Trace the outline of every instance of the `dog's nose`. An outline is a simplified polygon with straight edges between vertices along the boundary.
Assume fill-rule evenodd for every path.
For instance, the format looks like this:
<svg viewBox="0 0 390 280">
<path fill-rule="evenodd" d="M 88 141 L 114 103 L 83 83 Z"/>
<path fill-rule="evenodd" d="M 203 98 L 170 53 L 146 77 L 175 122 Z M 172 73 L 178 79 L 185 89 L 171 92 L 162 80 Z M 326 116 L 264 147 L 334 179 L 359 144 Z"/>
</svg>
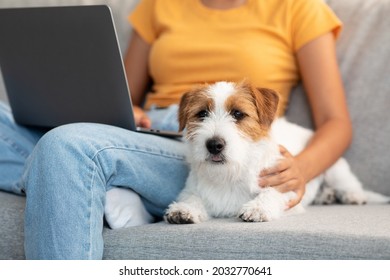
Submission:
<svg viewBox="0 0 390 280">
<path fill-rule="evenodd" d="M 207 139 L 206 145 L 207 149 L 211 154 L 216 155 L 220 153 L 224 148 L 226 143 L 225 142 L 222 138 L 214 137 L 216 138 L 212 138 L 208 140 Z"/>
</svg>

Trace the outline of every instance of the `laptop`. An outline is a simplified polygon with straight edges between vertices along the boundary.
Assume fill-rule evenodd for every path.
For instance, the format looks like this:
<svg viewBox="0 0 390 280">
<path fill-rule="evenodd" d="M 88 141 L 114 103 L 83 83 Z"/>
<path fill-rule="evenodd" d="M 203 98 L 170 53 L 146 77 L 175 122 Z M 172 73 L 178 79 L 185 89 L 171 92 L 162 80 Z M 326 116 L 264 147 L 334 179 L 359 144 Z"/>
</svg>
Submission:
<svg viewBox="0 0 390 280">
<path fill-rule="evenodd" d="M 110 8 L 104 5 L 91 6 L 19 8 L 0 9 L 0 65 L 9 101 L 16 122 L 23 125 L 51 128 L 65 124 L 79 122 L 89 122 L 106 124 L 116 126 L 134 131 L 156 134 L 169 137 L 180 137 L 181 133 L 173 131 L 164 131 L 136 127 L 129 90 L 112 14 Z"/>
</svg>

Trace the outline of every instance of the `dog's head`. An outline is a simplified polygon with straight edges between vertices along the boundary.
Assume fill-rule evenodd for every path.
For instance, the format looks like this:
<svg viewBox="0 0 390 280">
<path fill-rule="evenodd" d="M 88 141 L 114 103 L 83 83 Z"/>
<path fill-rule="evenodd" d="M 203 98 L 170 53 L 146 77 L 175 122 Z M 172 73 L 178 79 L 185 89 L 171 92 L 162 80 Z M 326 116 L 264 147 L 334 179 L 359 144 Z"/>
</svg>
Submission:
<svg viewBox="0 0 390 280">
<path fill-rule="evenodd" d="M 188 160 L 200 163 L 204 162 L 215 166 L 245 160 L 250 152 L 250 144 L 256 143 L 262 139 L 268 136 L 268 132 L 277 112 L 279 97 L 277 93 L 271 89 L 261 88 L 256 88 L 245 82 L 239 84 L 226 82 L 219 82 L 212 85 L 206 85 L 195 89 L 183 95 L 179 108 L 179 122 L 180 132 L 186 128 L 186 139 L 190 146 L 191 158 Z"/>
</svg>

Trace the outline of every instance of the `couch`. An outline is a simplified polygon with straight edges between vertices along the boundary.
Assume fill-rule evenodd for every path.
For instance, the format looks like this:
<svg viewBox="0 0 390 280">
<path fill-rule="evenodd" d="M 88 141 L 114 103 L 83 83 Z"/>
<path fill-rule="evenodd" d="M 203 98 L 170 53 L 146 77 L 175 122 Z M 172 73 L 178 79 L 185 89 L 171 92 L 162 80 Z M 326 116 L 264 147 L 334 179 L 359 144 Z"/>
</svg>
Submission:
<svg viewBox="0 0 390 280">
<path fill-rule="evenodd" d="M 237 219 L 215 219 L 199 225 L 169 225 L 163 222 L 125 229 L 115 230 L 104 228 L 103 232 L 105 243 L 104 259 L 324 259 L 390 259 L 390 204 L 380 205 L 350 206 L 344 205 L 310 206 L 305 213 L 266 223 L 244 223 Z M 345 155 L 354 171 L 368 189 L 390 196 L 390 124 L 388 112 L 390 105 L 390 33 L 388 29 L 390 25 L 390 0 L 328 0 L 327 2 L 344 23 L 344 28 L 337 44 L 338 57 L 354 127 L 353 143 Z M 10 193 L 0 192 L 0 259 L 24 259 L 23 242 L 23 219 L 25 198 Z M 111 6 L 115 19 L 122 51 L 126 50 L 130 29 L 125 17 L 138 1 L 127 0 L 1 0 L 0 7 L 42 6 L 51 5 L 72 5 L 107 4 Z M 299 86 L 294 90 L 287 115 L 289 119 L 305 126 L 311 126 L 310 117 L 302 87 Z M 5 89 L 0 79 L 0 99 L 6 100 Z"/>
</svg>

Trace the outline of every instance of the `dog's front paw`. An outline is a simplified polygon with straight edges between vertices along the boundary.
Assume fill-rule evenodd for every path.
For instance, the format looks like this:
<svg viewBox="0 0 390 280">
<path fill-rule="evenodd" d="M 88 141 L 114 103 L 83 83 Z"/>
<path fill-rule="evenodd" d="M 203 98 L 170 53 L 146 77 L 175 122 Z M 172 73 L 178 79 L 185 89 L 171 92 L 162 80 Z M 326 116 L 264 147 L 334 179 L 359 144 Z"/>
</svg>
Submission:
<svg viewBox="0 0 390 280">
<path fill-rule="evenodd" d="M 247 222 L 266 222 L 278 219 L 282 216 L 286 207 L 286 203 L 290 199 L 289 193 L 282 194 L 272 188 L 267 188 L 262 191 L 256 198 L 244 204 L 239 213 L 238 217 Z"/>
<path fill-rule="evenodd" d="M 246 222 L 265 222 L 270 221 L 270 218 L 264 213 L 259 209 L 249 209 L 245 207 L 243 207 L 240 212 L 239 217 L 241 219 Z"/>
<path fill-rule="evenodd" d="M 343 204 L 349 204 L 358 205 L 362 205 L 367 203 L 367 197 L 364 191 L 336 191 L 336 196 L 339 202 Z"/>
<path fill-rule="evenodd" d="M 268 209 L 254 200 L 244 204 L 240 212 L 239 213 L 239 218 L 246 222 L 266 222 L 277 219 L 280 217 L 279 211 L 271 209 Z"/>
<path fill-rule="evenodd" d="M 191 224 L 195 223 L 194 220 L 193 216 L 190 212 L 186 211 L 182 211 L 178 210 L 179 211 L 170 211 L 166 213 L 164 217 L 167 222 L 173 224 Z"/>
<path fill-rule="evenodd" d="M 191 209 L 193 208 L 189 205 L 185 203 L 180 202 L 178 203 L 172 203 L 168 208 L 164 216 L 165 221 L 172 224 L 189 224 L 200 223 L 205 220 L 207 219 L 207 214 L 203 213 L 203 212 L 196 209 Z"/>
</svg>

